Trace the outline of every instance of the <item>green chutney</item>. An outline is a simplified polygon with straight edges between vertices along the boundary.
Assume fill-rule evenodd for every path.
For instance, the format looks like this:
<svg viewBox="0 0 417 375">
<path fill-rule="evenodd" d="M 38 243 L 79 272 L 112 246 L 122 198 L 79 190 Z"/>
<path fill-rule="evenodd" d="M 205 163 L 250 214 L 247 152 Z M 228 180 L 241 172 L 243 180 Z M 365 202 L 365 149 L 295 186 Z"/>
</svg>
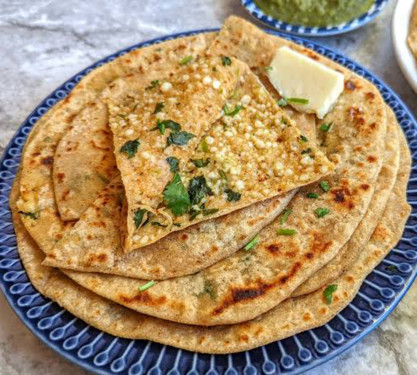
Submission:
<svg viewBox="0 0 417 375">
<path fill-rule="evenodd" d="M 276 19 L 290 24 L 314 27 L 322 27 L 338 25 L 349 21 L 361 15 L 369 10 L 373 4 L 375 0 L 255 0 L 256 5 L 265 13 Z"/>
</svg>

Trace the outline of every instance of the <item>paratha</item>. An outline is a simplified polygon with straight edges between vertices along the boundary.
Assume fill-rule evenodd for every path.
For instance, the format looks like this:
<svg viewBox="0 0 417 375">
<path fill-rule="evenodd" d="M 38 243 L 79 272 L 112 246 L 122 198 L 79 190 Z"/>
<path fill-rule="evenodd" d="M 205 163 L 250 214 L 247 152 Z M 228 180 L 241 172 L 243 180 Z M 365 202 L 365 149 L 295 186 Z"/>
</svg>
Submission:
<svg viewBox="0 0 417 375">
<path fill-rule="evenodd" d="M 363 248 L 368 242 L 383 212 L 395 182 L 399 164 L 399 143 L 395 116 L 392 110 L 387 106 L 388 122 L 388 126 L 385 151 L 383 166 L 376 182 L 375 191 L 373 195 L 367 211 L 364 217 L 349 240 L 332 260 L 307 280 L 294 291 L 293 296 L 298 296 L 310 293 L 330 283 L 350 267 L 361 252 Z"/>
<path fill-rule="evenodd" d="M 209 59 L 199 58 L 182 69 L 176 76 L 137 92 L 129 92 L 120 100 L 108 100 L 109 121 L 114 137 L 116 159 L 126 193 L 127 206 L 126 233 L 124 244 L 126 252 L 151 244 L 174 231 L 182 230 L 199 222 L 224 215 L 257 202 L 265 200 L 318 180 L 333 170 L 333 165 L 326 158 L 298 129 L 246 65 L 230 57 L 215 56 Z M 134 147 L 130 152 L 124 148 Z M 170 90 L 164 91 L 165 84 Z"/>
<path fill-rule="evenodd" d="M 334 294 L 332 302 L 329 306 L 323 296 L 323 290 L 297 298 L 291 298 L 262 316 L 252 321 L 231 326 L 205 327 L 190 326 L 165 321 L 137 313 L 111 302 L 81 287 L 56 269 L 41 265 L 42 253 L 27 233 L 17 213 L 16 200 L 19 193 L 17 177 L 10 199 L 20 255 L 31 280 L 38 291 L 55 301 L 73 314 L 96 328 L 117 336 L 132 339 L 147 339 L 188 350 L 206 353 L 229 353 L 242 351 L 263 345 L 324 324 L 330 320 L 354 298 L 363 280 L 391 249 L 401 236 L 404 225 L 410 212 L 410 207 L 406 202 L 406 191 L 411 161 L 407 145 L 400 129 L 401 139 L 401 159 L 398 177 L 382 218 L 369 242 L 353 265 L 351 269 L 336 281 L 338 288 Z"/>
<path fill-rule="evenodd" d="M 314 184 L 300 190 L 288 206 L 293 211 L 285 224 L 281 224 L 281 217 L 259 232 L 259 244 L 251 252 L 241 251 L 193 275 L 162 281 L 144 292 L 137 289 L 146 282 L 116 276 L 70 272 L 70 276 L 95 292 L 137 311 L 165 319 L 188 324 L 206 325 L 231 324 L 252 319 L 269 310 L 290 296 L 295 289 L 310 276 L 330 261 L 346 243 L 365 214 L 373 194 L 375 183 L 381 167 L 386 133 L 386 117 L 384 103 L 377 90 L 368 82 L 340 66 L 310 51 L 273 36 L 268 35 L 242 20 L 231 18 L 226 23 L 213 45 L 221 50 L 216 53 L 224 54 L 223 45 L 227 42 L 229 54 L 238 54 L 241 49 L 246 57 L 253 55 L 252 59 L 264 59 L 256 66 L 268 66 L 267 54 L 272 54 L 278 45 L 286 44 L 345 74 L 346 89 L 330 114 L 325 117 L 324 122 L 333 124 L 331 132 L 318 132 L 318 137 L 332 160 L 338 163 L 336 172 L 325 180 L 329 188 L 323 191 L 323 184 Z M 292 236 L 282 235 L 280 229 L 296 230 L 296 234 Z M 319 199 L 312 200 L 306 195 L 311 192 L 319 193 Z M 244 48 L 230 41 L 237 38 Z M 330 211 L 322 217 L 323 209 Z M 258 48 L 262 45 L 263 54 Z"/>
</svg>

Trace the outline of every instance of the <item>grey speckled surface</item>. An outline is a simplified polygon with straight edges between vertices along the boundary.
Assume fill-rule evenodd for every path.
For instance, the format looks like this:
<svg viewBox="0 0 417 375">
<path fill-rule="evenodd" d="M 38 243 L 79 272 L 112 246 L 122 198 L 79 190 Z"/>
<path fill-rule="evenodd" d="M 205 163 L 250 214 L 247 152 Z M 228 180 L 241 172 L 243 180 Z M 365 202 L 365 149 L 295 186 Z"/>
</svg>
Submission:
<svg viewBox="0 0 417 375">
<path fill-rule="evenodd" d="M 152 0 L 130 1 L 61 1 L 57 0 L 17 1 L 0 0 L 0 65 L 1 79 L 0 102 L 0 153 L 19 125 L 40 100 L 66 79 L 94 61 L 126 46 L 151 38 L 179 31 L 219 26 L 228 15 L 235 14 L 247 17 L 238 0 L 181 0 L 159 1 Z M 358 344 L 337 358 L 310 372 L 312 374 L 397 374 L 406 375 L 417 374 L 417 285 L 414 285 L 395 311 L 380 327 Z M 392 86 L 415 114 L 417 110 L 416 96 L 403 77 L 395 60 L 390 33 L 391 17 L 396 1 L 390 0 L 389 5 L 376 20 L 364 28 L 343 36 L 316 40 L 348 55 L 376 73 Z M 27 330 L 14 314 L 1 295 L 0 298 L 0 373 L 5 375 L 20 374 L 48 374 L 73 375 L 85 372 L 68 363 L 43 345 Z"/>
</svg>

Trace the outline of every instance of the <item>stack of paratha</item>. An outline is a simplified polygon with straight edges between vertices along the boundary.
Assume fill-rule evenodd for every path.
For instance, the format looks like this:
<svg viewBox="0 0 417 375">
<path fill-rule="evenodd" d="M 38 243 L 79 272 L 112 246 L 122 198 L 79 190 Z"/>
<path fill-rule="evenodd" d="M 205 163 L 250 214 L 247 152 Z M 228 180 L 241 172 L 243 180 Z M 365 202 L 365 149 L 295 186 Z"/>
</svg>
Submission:
<svg viewBox="0 0 417 375">
<path fill-rule="evenodd" d="M 312 51 L 266 33 L 240 18 L 230 17 L 220 32 L 182 38 L 135 50 L 89 73 L 66 98 L 49 111 L 34 127 L 23 152 L 20 172 L 13 188 L 11 202 L 20 254 L 33 285 L 41 292 L 93 326 L 120 337 L 151 340 L 198 352 L 227 353 L 250 349 L 326 323 L 353 299 L 363 280 L 399 240 L 410 211 L 405 194 L 411 159 L 402 131 L 376 88 L 363 78 Z M 331 111 L 322 120 L 284 105 L 267 77 L 267 70 L 277 50 L 284 45 L 344 75 L 344 90 Z"/>
</svg>

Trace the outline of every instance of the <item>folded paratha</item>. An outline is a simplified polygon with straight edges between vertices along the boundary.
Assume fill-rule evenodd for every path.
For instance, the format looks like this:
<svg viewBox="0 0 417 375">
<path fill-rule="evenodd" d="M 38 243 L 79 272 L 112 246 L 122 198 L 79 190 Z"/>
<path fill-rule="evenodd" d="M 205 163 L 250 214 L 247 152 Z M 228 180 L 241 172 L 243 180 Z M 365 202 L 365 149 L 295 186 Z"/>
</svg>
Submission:
<svg viewBox="0 0 417 375">
<path fill-rule="evenodd" d="M 19 192 L 17 177 L 10 199 L 20 255 L 31 280 L 38 291 L 55 301 L 76 316 L 99 329 L 117 336 L 133 339 L 147 339 L 188 350 L 206 353 L 233 353 L 254 348 L 324 324 L 330 320 L 354 298 L 363 280 L 399 240 L 405 223 L 410 212 L 410 207 L 406 202 L 406 191 L 411 161 L 407 145 L 400 128 L 401 158 L 398 176 L 393 191 L 383 215 L 371 239 L 351 268 L 335 282 L 338 286 L 330 306 L 325 300 L 322 289 L 308 295 L 289 299 L 264 315 L 252 321 L 231 326 L 205 327 L 190 326 L 161 320 L 137 313 L 111 302 L 81 287 L 56 269 L 40 265 L 43 255 L 26 231 L 17 212 L 16 202 Z"/>
</svg>

